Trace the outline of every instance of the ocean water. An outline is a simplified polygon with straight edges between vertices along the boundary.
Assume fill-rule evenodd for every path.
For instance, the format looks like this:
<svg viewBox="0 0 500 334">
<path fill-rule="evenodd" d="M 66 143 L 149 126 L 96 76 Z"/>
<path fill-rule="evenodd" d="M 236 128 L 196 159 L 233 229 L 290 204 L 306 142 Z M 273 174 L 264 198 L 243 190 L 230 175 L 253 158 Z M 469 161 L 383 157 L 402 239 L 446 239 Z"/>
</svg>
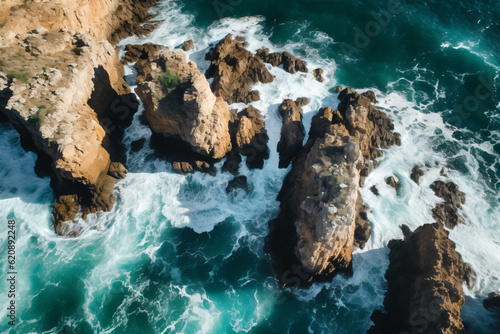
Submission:
<svg viewBox="0 0 500 334">
<path fill-rule="evenodd" d="M 290 75 L 279 68 L 269 68 L 276 79 L 272 84 L 258 85 L 262 100 L 253 104 L 265 114 L 271 152 L 263 170 L 249 170 L 242 164 L 241 172 L 248 177 L 252 192 L 224 192 L 231 175 L 221 171 L 222 162 L 217 165 L 217 177 L 198 173 L 182 176 L 173 172 L 170 164 L 157 159 L 148 144 L 152 132 L 138 121 L 139 112 L 125 134 L 125 145 L 143 137 L 148 141 L 142 151 L 128 154 L 129 176 L 118 182 L 115 191 L 117 202 L 112 212 L 92 214 L 87 221 L 74 223 L 87 228 L 79 238 L 61 238 L 54 234 L 50 209 L 55 200 L 47 178 L 38 178 L 33 170 L 37 156 L 21 149 L 17 133 L 9 124 L 0 124 L 0 217 L 17 221 L 18 323 L 14 328 L 7 325 L 5 298 L 7 262 L 1 261 L 1 288 L 0 331 L 12 333 L 364 333 L 371 325 L 369 318 L 373 310 L 381 308 L 386 287 L 384 276 L 388 263 L 388 240 L 403 237 L 398 225 L 407 224 L 412 228 L 432 222 L 431 210 L 439 200 L 429 187 L 444 166 L 448 177 L 466 193 L 467 200 L 461 211 L 467 222 L 449 233 L 463 257 L 477 271 L 478 280 L 472 291 L 464 287 L 467 298 L 462 313 L 469 333 L 497 333 L 500 325 L 492 313 L 482 308 L 482 301 L 491 291 L 500 291 L 500 100 L 498 95 L 500 67 L 500 9 L 497 1 L 402 1 L 390 3 L 382 1 L 338 1 L 160 0 L 156 10 L 159 27 L 147 38 L 131 37 L 120 44 L 154 42 L 175 49 L 185 40 L 194 39 L 195 49 L 188 54 L 203 72 L 209 65 L 203 58 L 209 47 L 229 33 L 246 37 L 251 51 L 267 46 L 272 51 L 288 51 L 306 60 L 309 68 L 323 67 L 326 83 L 320 84 L 309 74 Z M 337 84 L 350 85 L 360 90 L 375 90 L 379 107 L 389 114 L 402 138 L 402 145 L 387 150 L 379 165 L 367 179 L 361 195 L 371 210 L 372 235 L 364 250 L 354 251 L 352 277 L 336 276 L 331 283 L 316 284 L 307 290 L 278 290 L 268 255 L 262 251 L 268 221 L 278 215 L 278 203 L 275 199 L 287 170 L 278 169 L 277 143 L 280 135 L 279 104 L 286 98 L 310 97 L 312 102 L 303 109 L 306 130 L 319 107 L 338 105 L 333 89 Z M 408 178 L 415 164 L 427 166 L 419 187 Z M 395 174 L 402 181 L 398 194 L 384 183 L 385 177 Z M 6 258 L 7 232 L 0 233 L 0 249 Z M 368 189 L 375 184 L 381 193 L 377 198 Z"/>
</svg>

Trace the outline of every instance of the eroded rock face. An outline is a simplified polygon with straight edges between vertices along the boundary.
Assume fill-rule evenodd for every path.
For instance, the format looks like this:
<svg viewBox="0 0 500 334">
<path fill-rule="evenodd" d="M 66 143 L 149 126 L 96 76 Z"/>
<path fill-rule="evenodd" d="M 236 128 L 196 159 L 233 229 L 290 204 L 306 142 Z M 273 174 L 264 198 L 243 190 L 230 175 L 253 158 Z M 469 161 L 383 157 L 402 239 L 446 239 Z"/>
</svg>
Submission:
<svg viewBox="0 0 500 334">
<path fill-rule="evenodd" d="M 287 98 L 280 106 L 279 110 L 282 120 L 281 138 L 278 144 L 277 149 L 280 155 L 279 168 L 287 168 L 292 160 L 301 149 L 303 144 L 305 133 L 304 127 L 302 123 L 302 109 L 299 105 L 301 101 L 296 102 Z"/>
<path fill-rule="evenodd" d="M 399 144 L 399 135 L 392 132 L 393 128 L 392 123 L 386 116 L 373 107 L 367 97 L 357 94 L 354 89 L 348 88 L 340 96 L 339 110 L 324 108 L 313 118 L 308 141 L 298 154 L 278 196 L 281 211 L 278 217 L 269 223 L 270 232 L 266 240 L 266 251 L 272 255 L 274 269 L 277 273 L 281 286 L 307 286 L 312 282 L 330 279 L 335 273 L 349 270 L 356 233 L 361 237 L 360 246 L 366 242 L 370 230 L 366 226 L 366 213 L 359 199 L 359 187 L 363 177 L 361 172 L 373 164 L 372 160 L 380 155 L 380 148 L 386 148 L 394 144 Z"/>
<path fill-rule="evenodd" d="M 228 156 L 224 165 L 225 169 L 234 175 L 238 175 L 239 165 L 242 160 L 241 156 L 246 157 L 246 163 L 249 168 L 257 168 L 262 169 L 265 160 L 269 158 L 268 137 L 264 119 L 259 110 L 251 106 L 237 113 L 233 112 L 232 119 L 230 123 L 230 129 L 233 146 L 233 150 Z"/>
<path fill-rule="evenodd" d="M 464 293 L 462 287 L 465 280 L 467 264 L 463 262 L 461 255 L 455 250 L 455 244 L 448 237 L 448 232 L 439 224 L 427 224 L 412 232 L 406 227 L 404 240 L 392 240 L 389 244 L 390 252 L 389 256 L 390 264 L 385 276 L 388 282 L 388 288 L 384 302 L 385 313 L 376 310 L 371 317 L 375 324 L 369 329 L 368 333 L 382 333 L 386 334 L 407 332 L 408 333 L 464 333 L 464 326 L 461 317 L 461 308 L 465 301 Z"/>
<path fill-rule="evenodd" d="M 284 70 L 289 73 L 294 74 L 298 72 L 308 73 L 307 63 L 303 60 L 287 52 L 279 53 L 270 53 L 269 49 L 264 48 L 257 50 L 256 56 L 260 58 L 265 62 L 270 64 L 275 67 L 282 65 Z M 318 81 L 322 82 L 325 80 L 322 78 L 323 70 L 319 68 L 314 70 L 313 69 L 313 74 Z"/>
<path fill-rule="evenodd" d="M 465 222 L 463 217 L 457 212 L 465 202 L 465 194 L 461 192 L 456 184 L 452 182 L 435 181 L 430 187 L 436 195 L 444 200 L 444 203 L 435 204 L 437 205 L 432 211 L 434 219 L 439 223 L 443 224 L 447 227 L 453 229 L 458 224 Z"/>
<path fill-rule="evenodd" d="M 24 78 L 4 81 L 0 74 L 0 111 L 14 126 L 24 138 L 29 138 L 29 145 L 24 148 L 35 151 L 39 157 L 38 167 L 45 164 L 46 175 L 51 176 L 51 185 L 57 200 L 54 209 L 54 225 L 57 233 L 75 235 L 63 222 L 74 219 L 80 214 L 84 219 L 88 213 L 111 209 L 114 203 L 113 189 L 116 178 L 108 175 L 113 162 L 125 163 L 125 156 L 121 142 L 124 128 L 129 125 L 138 106 L 138 102 L 128 89 L 123 79 L 123 68 L 113 43 L 130 34 L 145 32 L 140 21 L 149 18 L 148 9 L 155 1 L 98 0 L 84 3 L 73 1 L 31 1 L 2 17 L 3 21 L 0 30 L 0 60 L 9 66 L 9 74 L 24 72 Z M 127 172 L 120 170 L 120 178 Z"/>
<path fill-rule="evenodd" d="M 267 83 L 273 82 L 274 78 L 266 68 L 261 58 L 255 56 L 249 51 L 245 49 L 246 43 L 242 37 L 236 37 L 235 39 L 229 34 L 220 42 L 206 55 L 206 59 L 212 62 L 206 73 L 207 78 L 213 78 L 212 89 L 215 95 L 224 99 L 229 104 L 241 102 L 247 103 L 260 100 L 260 96 L 258 91 L 252 91 L 252 87 L 256 82 Z"/>
<path fill-rule="evenodd" d="M 179 140 L 184 143 L 195 153 L 212 160 L 223 158 L 232 149 L 229 127 L 230 114 L 227 103 L 221 98 L 214 95 L 206 78 L 198 70 L 194 62 L 188 61 L 184 53 L 180 50 L 172 52 L 167 48 L 161 48 L 149 45 L 149 46 L 128 47 L 129 50 L 135 50 L 128 56 L 132 59 L 139 58 L 136 65 L 138 71 L 136 92 L 144 103 L 147 122 L 153 132 L 168 139 Z"/>
</svg>

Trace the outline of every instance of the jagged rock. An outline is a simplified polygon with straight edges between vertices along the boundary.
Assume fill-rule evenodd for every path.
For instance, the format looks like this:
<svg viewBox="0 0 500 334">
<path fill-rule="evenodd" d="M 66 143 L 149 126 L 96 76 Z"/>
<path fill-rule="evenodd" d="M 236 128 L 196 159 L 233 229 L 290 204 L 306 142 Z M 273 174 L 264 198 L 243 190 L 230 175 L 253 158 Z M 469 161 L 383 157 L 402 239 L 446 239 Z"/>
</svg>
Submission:
<svg viewBox="0 0 500 334">
<path fill-rule="evenodd" d="M 269 159 L 269 149 L 267 145 L 269 138 L 265 126 L 265 122 L 258 109 L 257 109 L 252 106 L 250 106 L 238 113 L 238 119 L 235 125 L 235 146 L 238 153 L 247 158 L 246 163 L 249 168 L 256 168 L 263 169 L 264 160 Z"/>
<path fill-rule="evenodd" d="M 193 167 L 192 166 L 189 162 L 173 162 L 172 165 L 174 170 L 179 173 L 184 174 L 190 173 L 194 171 Z"/>
<path fill-rule="evenodd" d="M 366 243 L 369 239 L 371 235 L 371 225 L 368 219 L 367 212 L 368 208 L 362 202 L 361 197 L 358 197 L 358 201 L 356 205 L 356 210 L 357 214 L 355 220 L 354 245 L 356 247 L 363 249 Z"/>
<path fill-rule="evenodd" d="M 141 150 L 143 148 L 146 141 L 146 138 L 142 138 L 131 142 L 131 148 L 132 152 L 137 152 Z"/>
<path fill-rule="evenodd" d="M 374 184 L 371 188 L 370 186 L 370 190 L 375 196 L 379 196 L 379 192 L 376 186 Z"/>
<path fill-rule="evenodd" d="M 425 174 L 421 167 L 417 165 L 412 170 L 410 177 L 415 183 L 419 185 L 420 183 L 420 177 L 421 177 Z"/>
<path fill-rule="evenodd" d="M 13 72 L 24 68 L 26 80 L 11 80 L 4 84 L 0 77 L 0 111 L 13 125 L 23 138 L 29 138 L 29 144 L 22 146 L 35 152 L 46 167 L 44 169 L 37 161 L 37 170 L 45 169 L 51 178 L 51 185 L 57 200 L 54 210 L 54 225 L 57 233 L 72 236 L 77 233 L 69 231 L 65 220 L 72 220 L 81 212 L 84 219 L 87 213 L 111 209 L 114 202 L 112 194 L 115 179 L 107 174 L 112 162 L 125 162 L 124 148 L 121 142 L 124 128 L 129 125 L 138 105 L 134 94 L 130 93 L 123 79 L 123 67 L 119 60 L 114 43 L 126 36 L 144 32 L 141 22 L 151 17 L 147 10 L 155 1 L 108 0 L 81 3 L 76 1 L 27 1 L 22 8 L 6 16 L 0 15 L 0 60 L 13 59 L 20 53 L 31 52 L 33 56 L 11 62 Z"/>
<path fill-rule="evenodd" d="M 112 162 L 110 165 L 108 172 L 108 175 L 118 180 L 120 179 L 124 179 L 126 176 L 128 172 L 128 169 L 122 164 L 118 162 Z"/>
<path fill-rule="evenodd" d="M 193 49 L 194 49 L 194 44 L 193 40 L 190 40 L 183 42 L 183 46 L 182 47 L 184 51 L 189 51 Z"/>
<path fill-rule="evenodd" d="M 288 72 L 292 74 L 299 72 L 308 72 L 307 63 L 303 60 L 294 56 L 287 52 L 279 53 L 270 53 L 268 48 L 263 49 L 259 49 L 255 55 L 264 61 L 264 62 L 269 63 L 273 66 L 276 67 L 283 64 L 283 69 Z M 318 68 L 313 71 L 314 75 L 318 81 L 322 82 L 323 78 L 321 76 L 323 70 Z"/>
<path fill-rule="evenodd" d="M 287 168 L 297 153 L 301 150 L 305 133 L 303 124 L 302 123 L 302 109 L 297 104 L 297 103 L 289 99 L 287 99 L 280 105 L 279 110 L 282 120 L 281 137 L 277 147 L 280 157 L 279 168 Z"/>
<path fill-rule="evenodd" d="M 368 91 L 361 94 L 366 97 L 373 103 L 378 103 L 378 101 L 376 99 L 375 93 L 372 91 Z"/>
<path fill-rule="evenodd" d="M 179 140 L 187 145 L 190 150 L 209 159 L 222 159 L 231 149 L 231 140 L 228 127 L 230 115 L 227 103 L 213 94 L 207 80 L 198 70 L 195 63 L 188 61 L 184 53 L 180 50 L 173 52 L 165 48 L 159 50 L 152 46 L 153 55 L 148 54 L 147 59 L 140 59 L 136 64 L 138 73 L 136 93 L 139 95 L 145 106 L 145 115 L 151 130 L 165 138 L 164 144 L 157 136 L 155 143 L 159 142 L 160 146 L 166 146 L 168 139 Z"/>
<path fill-rule="evenodd" d="M 387 184 L 391 187 L 395 189 L 397 192 L 399 185 L 399 180 L 398 178 L 394 176 L 390 176 L 385 179 L 386 183 Z"/>
<path fill-rule="evenodd" d="M 310 99 L 305 97 L 300 97 L 302 98 L 298 98 L 295 102 L 298 107 L 302 107 L 308 105 L 310 103 Z"/>
<path fill-rule="evenodd" d="M 212 85 L 212 89 L 215 95 L 224 99 L 229 104 L 242 102 L 247 104 L 261 99 L 257 91 L 252 91 L 252 87 L 256 82 L 267 83 L 273 82 L 274 78 L 266 68 L 261 58 L 255 56 L 245 48 L 245 44 L 244 39 L 238 38 L 233 39 L 230 33 L 207 54 L 206 58 L 212 62 L 206 73 L 207 78 L 214 78 Z"/>
<path fill-rule="evenodd" d="M 339 93 L 344 90 L 343 86 L 341 85 L 337 85 L 334 90 L 335 93 Z"/>
<path fill-rule="evenodd" d="M 74 220 L 80 211 L 80 202 L 77 194 L 67 195 L 59 196 L 54 206 L 54 215 L 56 223 L 55 228 L 57 234 L 61 235 L 65 234 L 64 228 L 62 222 Z"/>
<path fill-rule="evenodd" d="M 388 288 L 384 302 L 385 314 L 377 310 L 372 314 L 373 326 L 367 331 L 371 334 L 378 333 L 390 334 L 395 333 L 462 333 L 465 329 L 460 315 L 465 299 L 462 286 L 466 276 L 466 265 L 463 261 L 461 256 L 455 249 L 455 244 L 448 237 L 448 232 L 439 224 L 426 224 L 413 232 L 406 230 L 405 240 L 391 240 L 389 244 L 390 252 L 389 256 L 390 264 L 385 276 L 388 283 Z"/>
<path fill-rule="evenodd" d="M 150 73 L 146 65 L 148 63 L 152 63 L 160 58 L 160 51 L 165 49 L 163 46 L 149 43 L 141 45 L 135 45 L 127 44 L 125 47 L 126 53 L 123 59 L 124 64 L 140 61 L 138 60 L 145 60 L 148 62 L 143 64 L 142 69 L 143 67 L 144 75 L 140 79 L 141 82 L 145 81 L 145 77 Z"/>
<path fill-rule="evenodd" d="M 430 187 L 438 197 L 444 199 L 444 203 L 435 204 L 437 205 L 432 211 L 434 219 L 439 223 L 443 224 L 449 228 L 453 229 L 458 224 L 465 222 L 463 217 L 457 212 L 465 202 L 465 194 L 461 192 L 456 184 L 452 182 L 435 181 Z"/>
<path fill-rule="evenodd" d="M 370 160 L 381 155 L 376 151 L 399 143 L 399 135 L 392 133 L 393 127 L 391 122 L 387 117 L 372 106 L 369 99 L 356 93 L 354 89 L 350 88 L 343 92 L 338 111 L 323 107 L 313 119 L 308 141 L 297 155 L 278 195 L 281 210 L 277 218 L 269 222 L 269 233 L 265 245 L 265 251 L 271 254 L 274 269 L 282 286 L 307 286 L 313 282 L 328 280 L 336 273 L 350 271 L 352 252 L 356 232 L 363 240 L 357 244 L 365 243 L 370 233 L 362 217 L 366 218 L 366 213 L 360 214 L 359 210 L 366 212 L 359 201 L 360 171 L 364 165 L 374 165 Z"/>
<path fill-rule="evenodd" d="M 234 190 L 239 189 L 241 189 L 248 193 L 249 192 L 249 188 L 247 178 L 246 176 L 241 175 L 235 177 L 231 180 L 228 182 L 228 186 L 226 188 L 226 192 L 229 193 Z"/>
<path fill-rule="evenodd" d="M 323 81 L 324 83 L 324 78 L 322 76 L 323 72 L 324 73 L 323 69 L 319 68 L 315 69 L 314 68 L 313 72 L 312 72 L 317 81 L 322 83 Z"/>
<path fill-rule="evenodd" d="M 260 57 L 263 61 L 270 64 L 274 67 L 276 67 L 283 63 L 283 58 L 281 53 L 269 53 L 269 49 L 265 48 L 267 49 L 259 49 L 256 54 L 256 56 Z"/>
</svg>

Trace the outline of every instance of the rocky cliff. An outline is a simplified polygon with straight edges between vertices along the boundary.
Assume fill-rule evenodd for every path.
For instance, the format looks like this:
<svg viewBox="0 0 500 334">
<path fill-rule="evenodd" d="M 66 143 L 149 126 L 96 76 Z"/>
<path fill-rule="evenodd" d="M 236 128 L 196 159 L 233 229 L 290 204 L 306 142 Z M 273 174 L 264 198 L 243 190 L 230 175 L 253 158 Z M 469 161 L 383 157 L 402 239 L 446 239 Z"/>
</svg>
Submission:
<svg viewBox="0 0 500 334">
<path fill-rule="evenodd" d="M 355 235 L 365 236 L 370 234 L 357 230 L 369 228 L 369 223 L 365 221 L 366 216 L 363 212 L 358 190 L 364 176 L 368 175 L 374 164 L 374 159 L 381 155 L 380 149 L 399 143 L 399 135 L 392 132 L 393 128 L 392 122 L 372 105 L 369 94 L 360 95 L 353 88 L 348 88 L 339 93 L 339 109 L 324 108 L 313 118 L 308 140 L 304 147 L 299 151 L 293 162 L 292 169 L 286 177 L 278 197 L 281 211 L 277 218 L 269 223 L 269 234 L 266 240 L 266 251 L 271 254 L 274 268 L 278 276 L 281 286 L 306 286 L 313 282 L 330 279 L 333 274 L 350 269 L 352 250 L 355 243 Z"/>
<path fill-rule="evenodd" d="M 65 222 L 101 210 L 110 210 L 115 202 L 112 193 L 116 179 L 123 177 L 126 172 L 124 156 L 121 145 L 122 128 L 129 125 L 138 105 L 134 95 L 130 93 L 123 79 L 123 67 L 119 60 L 114 42 L 130 34 L 147 32 L 139 23 L 150 17 L 147 9 L 155 2 L 151 0 L 40 1 L 24 1 L 21 5 L 14 1 L 1 3 L 0 10 L 9 15 L 1 15 L 3 21 L 0 30 L 0 111 L 21 134 L 26 148 L 35 151 L 39 157 L 39 173 L 52 176 L 51 183 L 57 200 L 54 211 L 55 229 L 58 234 L 76 234 L 78 231 L 68 231 Z"/>
<path fill-rule="evenodd" d="M 462 259 L 461 255 L 455 250 L 455 244 L 448 237 L 448 232 L 444 230 L 443 225 L 435 223 L 422 226 L 412 232 L 404 225 L 403 230 L 405 236 L 404 240 L 393 240 L 389 242 L 390 254 L 390 264 L 385 276 L 388 283 L 388 288 L 384 302 L 385 313 L 376 310 L 371 317 L 375 324 L 367 333 L 382 333 L 386 334 L 397 333 L 464 333 L 464 326 L 460 315 L 461 308 L 465 301 L 463 286 L 465 281 L 471 288 L 474 284 L 470 268 Z"/>
<path fill-rule="evenodd" d="M 188 61 L 182 49 L 173 52 L 168 49 L 153 45 L 144 46 L 127 46 L 128 51 L 127 59 L 135 58 L 133 53 L 140 53 L 136 67 L 138 72 L 136 92 L 144 103 L 146 119 L 153 132 L 164 137 L 168 147 L 168 140 L 177 140 L 187 145 L 190 151 L 210 161 L 223 158 L 232 149 L 229 127 L 230 114 L 228 104 L 220 97 L 215 97 L 205 76 L 199 72 L 195 63 Z"/>
</svg>

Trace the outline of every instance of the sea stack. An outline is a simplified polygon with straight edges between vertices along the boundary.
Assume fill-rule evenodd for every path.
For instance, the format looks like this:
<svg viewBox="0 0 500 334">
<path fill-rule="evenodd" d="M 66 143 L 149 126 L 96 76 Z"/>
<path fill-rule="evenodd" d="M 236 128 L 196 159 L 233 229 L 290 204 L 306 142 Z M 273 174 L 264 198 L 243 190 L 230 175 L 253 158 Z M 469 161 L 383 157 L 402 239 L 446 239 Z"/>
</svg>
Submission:
<svg viewBox="0 0 500 334">
<path fill-rule="evenodd" d="M 367 217 L 363 213 L 358 190 L 363 179 L 375 165 L 374 159 L 381 155 L 380 149 L 400 144 L 399 135 L 391 131 L 395 128 L 389 118 L 374 107 L 369 97 L 357 93 L 354 89 L 349 87 L 339 94 L 339 109 L 323 108 L 313 118 L 308 141 L 295 157 L 291 170 L 285 179 L 278 197 L 280 203 L 280 212 L 277 218 L 269 222 L 269 234 L 266 240 L 266 251 L 271 254 L 275 271 L 281 287 L 307 286 L 314 282 L 328 280 L 336 273 L 350 270 L 352 251 L 355 244 L 355 235 L 369 235 L 369 223 L 359 224 Z M 368 229 L 368 233 L 356 231 L 358 227 Z"/>
</svg>

